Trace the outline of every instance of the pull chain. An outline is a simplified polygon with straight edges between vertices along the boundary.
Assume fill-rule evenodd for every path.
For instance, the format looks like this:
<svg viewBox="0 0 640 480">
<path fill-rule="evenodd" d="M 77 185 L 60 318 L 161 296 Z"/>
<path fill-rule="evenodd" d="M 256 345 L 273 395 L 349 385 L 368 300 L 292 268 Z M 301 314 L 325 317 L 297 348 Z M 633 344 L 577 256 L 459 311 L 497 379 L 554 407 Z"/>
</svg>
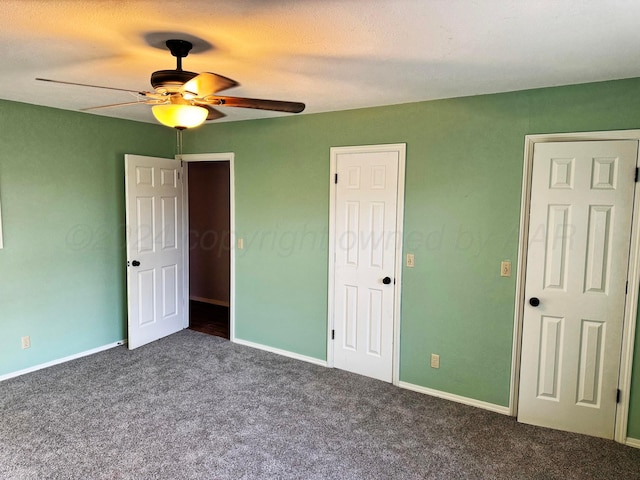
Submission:
<svg viewBox="0 0 640 480">
<path fill-rule="evenodd" d="M 176 143 L 177 155 L 182 155 L 183 151 L 182 129 L 176 129 Z"/>
</svg>

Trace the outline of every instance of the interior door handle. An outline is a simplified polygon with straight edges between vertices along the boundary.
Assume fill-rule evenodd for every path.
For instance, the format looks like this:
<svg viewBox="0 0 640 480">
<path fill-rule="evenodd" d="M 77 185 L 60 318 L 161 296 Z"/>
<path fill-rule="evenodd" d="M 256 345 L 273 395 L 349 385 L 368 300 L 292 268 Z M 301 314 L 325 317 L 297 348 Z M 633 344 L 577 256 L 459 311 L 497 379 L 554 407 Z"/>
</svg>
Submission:
<svg viewBox="0 0 640 480">
<path fill-rule="evenodd" d="M 131 264 L 132 264 L 132 266 L 136 267 L 140 266 L 140 262 L 137 260 L 133 260 Z"/>
<path fill-rule="evenodd" d="M 533 297 L 529 299 L 529 304 L 534 307 L 536 307 L 540 305 L 540 301 L 537 297 Z"/>
<path fill-rule="evenodd" d="M 383 284 L 388 285 L 391 283 L 391 278 L 389 277 L 384 277 L 382 281 Z"/>
</svg>

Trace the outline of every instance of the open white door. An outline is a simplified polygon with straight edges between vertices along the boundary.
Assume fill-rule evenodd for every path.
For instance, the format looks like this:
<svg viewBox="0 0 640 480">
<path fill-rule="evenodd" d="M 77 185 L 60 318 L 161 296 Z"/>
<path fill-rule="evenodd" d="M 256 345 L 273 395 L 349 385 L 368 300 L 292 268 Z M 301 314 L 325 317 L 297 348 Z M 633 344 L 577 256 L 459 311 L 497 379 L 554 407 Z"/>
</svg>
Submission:
<svg viewBox="0 0 640 480">
<path fill-rule="evenodd" d="M 128 271 L 127 276 L 128 311 L 128 346 L 132 349 L 176 332 L 186 327 L 183 288 L 183 273 L 182 195 L 181 164 L 178 160 L 132 155 L 125 155 L 125 175 Z"/>
<path fill-rule="evenodd" d="M 519 396 L 518 420 L 526 423 L 613 439 L 615 421 L 630 244 L 638 141 L 539 142 L 534 149 L 527 262 Z"/>
</svg>

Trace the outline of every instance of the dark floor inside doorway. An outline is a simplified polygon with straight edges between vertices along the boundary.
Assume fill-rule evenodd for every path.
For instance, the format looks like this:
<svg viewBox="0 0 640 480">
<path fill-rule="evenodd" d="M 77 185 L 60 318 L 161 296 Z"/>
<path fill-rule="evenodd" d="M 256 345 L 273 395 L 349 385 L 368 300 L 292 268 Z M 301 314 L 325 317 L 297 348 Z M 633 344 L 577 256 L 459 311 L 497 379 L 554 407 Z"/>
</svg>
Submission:
<svg viewBox="0 0 640 480">
<path fill-rule="evenodd" d="M 190 303 L 190 311 L 189 328 L 196 331 L 228 339 L 230 338 L 229 316 L 229 307 L 200 302 L 191 300 Z"/>
</svg>

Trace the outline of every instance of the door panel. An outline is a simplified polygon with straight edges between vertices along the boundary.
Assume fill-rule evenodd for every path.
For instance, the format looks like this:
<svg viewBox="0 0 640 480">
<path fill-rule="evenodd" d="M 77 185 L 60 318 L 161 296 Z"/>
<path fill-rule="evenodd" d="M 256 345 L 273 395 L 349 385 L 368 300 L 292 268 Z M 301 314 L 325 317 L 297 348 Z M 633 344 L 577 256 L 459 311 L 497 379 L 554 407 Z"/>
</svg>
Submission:
<svg viewBox="0 0 640 480">
<path fill-rule="evenodd" d="M 531 201 L 525 294 L 518 421 L 613 439 L 629 255 L 635 170 L 638 145 L 636 141 L 536 143 L 533 161 Z M 537 307 L 528 302 L 533 296 L 541 301 Z"/>
<path fill-rule="evenodd" d="M 336 158 L 338 181 L 336 188 L 335 215 L 335 235 L 334 328 L 334 367 L 391 382 L 393 371 L 394 292 L 393 282 L 384 285 L 383 278 L 394 278 L 397 243 L 396 233 L 399 167 L 399 152 L 395 151 L 356 152 L 339 153 Z"/>
<path fill-rule="evenodd" d="M 179 178 L 180 162 L 170 159 L 125 155 L 126 186 L 126 213 L 128 229 L 127 243 L 128 267 L 128 346 L 132 349 L 176 332 L 186 326 L 183 298 L 182 270 L 183 266 L 182 204 L 182 184 Z"/>
</svg>

